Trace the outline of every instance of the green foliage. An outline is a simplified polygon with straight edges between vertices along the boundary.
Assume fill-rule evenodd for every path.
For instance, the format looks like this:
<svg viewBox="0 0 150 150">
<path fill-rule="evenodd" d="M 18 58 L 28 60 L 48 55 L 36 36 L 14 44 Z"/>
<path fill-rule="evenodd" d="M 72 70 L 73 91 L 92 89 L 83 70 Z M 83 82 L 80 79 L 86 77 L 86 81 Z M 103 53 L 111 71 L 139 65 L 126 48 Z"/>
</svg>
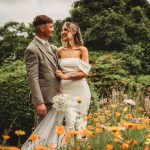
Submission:
<svg viewBox="0 0 150 150">
<path fill-rule="evenodd" d="M 21 129 L 28 132 L 26 133 L 29 133 L 30 132 L 32 127 L 33 127 L 33 117 L 34 119 L 33 113 L 33 109 L 31 105 L 28 101 L 28 95 L 29 91 L 27 87 L 25 75 L 25 69 L 24 62 L 20 61 L 16 61 L 8 64 L 4 64 L 0 69 L 0 87 L 1 91 L 0 102 L 0 123 L 1 121 L 0 128 L 2 133 L 4 130 L 5 129 L 11 129 L 11 132 L 15 131 L 17 129 Z"/>
<path fill-rule="evenodd" d="M 30 24 L 29 27 L 27 27 L 23 24 L 24 23 L 20 24 L 16 22 L 9 22 L 4 25 L 4 26 L 0 28 L 0 63 L 4 62 L 6 58 L 12 57 L 14 59 L 22 58 L 23 57 L 23 53 L 29 43 L 33 37 L 33 29 Z"/>
<path fill-rule="evenodd" d="M 14 22 L 9 22 L 4 25 L 4 26 L 0 28 L 0 64 L 1 64 L 9 59 L 15 60 L 18 59 L 22 59 L 24 54 L 24 52 L 29 43 L 31 42 L 34 37 L 35 34 L 33 26 L 30 24 L 26 25 L 22 23 Z M 60 34 L 62 22 L 60 21 L 56 21 L 55 27 L 56 31 L 54 34 L 54 36 L 51 40 L 51 43 L 55 45 L 60 46 Z"/>
<path fill-rule="evenodd" d="M 55 28 L 54 33 L 54 34 L 51 40 L 50 39 L 50 43 L 52 43 L 58 47 L 62 46 L 61 45 L 61 30 L 63 23 L 63 21 L 57 20 L 54 25 L 54 30 Z"/>
<path fill-rule="evenodd" d="M 139 73 L 150 74 L 150 55 L 148 55 L 150 52 L 150 27 L 149 29 L 150 23 L 150 5 L 147 0 L 102 0 L 101 1 L 97 0 L 92 1 L 86 0 L 79 0 L 74 3 L 74 8 L 70 11 L 71 17 L 67 19 L 78 23 L 81 28 L 82 33 L 85 40 L 86 46 L 92 49 L 97 49 L 101 50 L 125 52 L 125 56 L 132 54 L 128 61 L 132 64 L 128 68 L 138 67 L 133 73 Z M 141 47 L 140 55 L 139 59 L 135 53 L 139 53 Z M 132 48 L 134 52 L 131 52 Z M 135 51 L 138 50 L 138 52 Z"/>
<path fill-rule="evenodd" d="M 141 100 L 141 97 L 146 87 L 150 86 L 150 75 L 132 75 L 129 70 L 124 63 L 124 59 L 120 53 L 115 52 L 111 53 L 105 52 L 90 52 L 90 62 L 92 66 L 91 72 L 88 78 L 88 81 L 90 88 L 92 96 L 90 108 L 89 112 L 95 111 L 99 108 L 100 98 L 107 98 L 109 99 L 112 95 L 112 90 L 115 89 L 119 91 L 122 91 L 127 94 L 131 98 L 136 97 L 137 100 Z M 26 80 L 25 73 L 25 66 L 24 62 L 19 60 L 13 61 L 7 59 L 7 63 L 3 64 L 0 69 L 0 87 L 1 91 L 0 102 L 0 123 L 1 121 L 0 128 L 2 133 L 6 129 L 11 128 L 12 132 L 16 130 L 16 129 L 20 129 L 26 131 L 28 136 L 33 126 L 34 118 L 33 114 L 34 110 L 32 105 L 28 101 L 28 97 L 29 91 Z"/>
<path fill-rule="evenodd" d="M 120 57 L 122 56 L 122 53 L 118 53 L 114 52 L 113 53 L 103 52 L 100 53 L 92 52 L 90 54 L 90 62 L 92 65 L 92 70 L 90 76 L 90 81 L 93 85 L 95 88 L 96 92 L 98 95 L 99 99 L 102 98 L 107 98 L 111 97 L 112 93 L 112 90 L 115 89 L 122 92 L 126 93 L 130 96 L 128 97 L 135 97 L 140 93 L 142 97 L 142 95 L 144 92 L 145 91 L 144 87 L 145 85 L 145 88 L 150 85 L 149 77 L 150 77 L 148 74 L 147 76 L 141 75 L 137 76 L 130 73 L 130 69 L 125 66 L 127 66 L 124 61 L 124 58 Z M 142 76 L 145 79 L 143 80 L 142 81 Z"/>
</svg>

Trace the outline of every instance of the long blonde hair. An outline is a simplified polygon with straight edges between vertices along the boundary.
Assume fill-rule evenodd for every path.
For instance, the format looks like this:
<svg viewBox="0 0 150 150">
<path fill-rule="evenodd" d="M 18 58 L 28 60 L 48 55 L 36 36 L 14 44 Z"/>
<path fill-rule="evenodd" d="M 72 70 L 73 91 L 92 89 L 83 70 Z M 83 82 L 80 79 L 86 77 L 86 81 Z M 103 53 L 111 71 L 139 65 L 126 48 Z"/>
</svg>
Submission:
<svg viewBox="0 0 150 150">
<path fill-rule="evenodd" d="M 81 33 L 80 28 L 77 23 L 71 22 L 65 22 L 63 26 L 66 26 L 67 30 L 74 33 L 74 38 L 75 44 L 79 46 L 83 46 L 84 45 Z"/>
</svg>

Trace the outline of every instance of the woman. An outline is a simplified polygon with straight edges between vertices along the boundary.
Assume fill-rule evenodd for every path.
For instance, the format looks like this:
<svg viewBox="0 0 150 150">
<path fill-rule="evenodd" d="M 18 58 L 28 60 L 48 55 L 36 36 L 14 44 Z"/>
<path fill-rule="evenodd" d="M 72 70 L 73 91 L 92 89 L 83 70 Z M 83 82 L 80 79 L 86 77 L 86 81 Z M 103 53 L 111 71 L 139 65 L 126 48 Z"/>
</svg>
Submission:
<svg viewBox="0 0 150 150">
<path fill-rule="evenodd" d="M 83 41 L 81 35 L 79 26 L 77 24 L 69 22 L 65 22 L 63 26 L 61 31 L 61 35 L 62 47 L 61 47 L 57 50 L 62 70 L 63 71 L 59 70 L 56 71 L 56 75 L 62 79 L 62 85 L 63 93 L 71 95 L 73 97 L 73 101 L 71 103 L 67 112 L 58 112 L 54 109 L 48 112 L 48 113 L 37 127 L 32 134 L 28 139 L 23 145 L 21 149 L 22 150 L 29 150 L 34 149 L 35 146 L 40 145 L 47 145 L 51 144 L 58 145 L 58 142 L 60 142 L 59 146 L 60 146 L 62 141 L 62 136 L 58 141 L 58 137 L 55 131 L 55 126 L 58 124 L 62 124 L 64 117 L 65 119 L 65 125 L 67 130 L 74 129 L 79 129 L 86 128 L 86 121 L 82 120 L 83 116 L 87 114 L 89 108 L 91 95 L 90 92 L 88 85 L 85 78 L 88 74 L 90 70 L 91 66 L 89 65 L 88 52 L 87 48 L 83 46 Z M 31 140 L 33 135 L 38 135 L 38 140 L 37 140 L 33 142 Z"/>
<path fill-rule="evenodd" d="M 88 52 L 87 48 L 83 46 L 83 41 L 81 35 L 79 26 L 77 24 L 70 22 L 65 22 L 62 28 L 61 33 L 61 39 L 62 45 L 63 46 L 58 49 L 58 55 L 60 59 L 60 65 L 62 69 L 62 71 L 58 70 L 56 72 L 57 76 L 58 76 L 62 79 L 62 83 L 63 93 L 66 93 L 76 97 L 76 98 L 72 105 L 70 112 L 65 115 L 66 127 L 69 128 L 74 128 L 75 122 L 77 122 L 78 126 L 77 124 L 78 129 L 85 128 L 86 128 L 86 122 L 82 119 L 84 114 L 85 115 L 86 115 L 88 111 L 90 103 L 90 100 L 91 96 L 89 88 L 85 78 L 88 74 L 90 70 L 91 66 L 89 64 Z M 76 119 L 79 115 L 80 113 L 81 119 Z M 76 101 L 80 100 L 80 104 Z"/>
</svg>

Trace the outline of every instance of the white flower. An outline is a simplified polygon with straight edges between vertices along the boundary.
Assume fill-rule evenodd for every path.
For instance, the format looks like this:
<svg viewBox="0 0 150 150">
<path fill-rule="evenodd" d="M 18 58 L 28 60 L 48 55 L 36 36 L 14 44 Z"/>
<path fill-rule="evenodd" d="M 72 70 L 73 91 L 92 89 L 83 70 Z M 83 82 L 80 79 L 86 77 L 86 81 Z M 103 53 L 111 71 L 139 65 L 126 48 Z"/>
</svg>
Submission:
<svg viewBox="0 0 150 150">
<path fill-rule="evenodd" d="M 69 96 L 71 95 L 65 94 L 59 94 L 61 95 L 57 95 L 52 98 L 53 104 L 53 108 L 55 108 L 57 112 L 58 111 L 63 111 L 61 112 L 67 111 L 67 110 L 71 104 L 72 100 L 73 102 L 73 97 Z"/>
<path fill-rule="evenodd" d="M 135 105 L 135 101 L 131 99 L 126 99 L 125 98 L 124 103 L 127 104 L 134 106 Z"/>
</svg>

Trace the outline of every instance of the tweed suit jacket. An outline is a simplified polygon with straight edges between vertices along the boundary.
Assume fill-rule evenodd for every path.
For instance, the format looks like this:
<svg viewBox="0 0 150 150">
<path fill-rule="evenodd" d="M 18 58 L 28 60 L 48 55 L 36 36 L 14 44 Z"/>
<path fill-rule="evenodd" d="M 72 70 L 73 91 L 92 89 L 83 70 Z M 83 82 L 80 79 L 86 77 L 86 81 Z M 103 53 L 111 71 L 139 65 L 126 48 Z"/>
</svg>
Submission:
<svg viewBox="0 0 150 150">
<path fill-rule="evenodd" d="M 57 52 L 52 49 L 52 51 L 49 50 L 41 41 L 36 38 L 34 38 L 25 51 L 24 56 L 26 67 L 27 76 L 27 80 L 31 93 L 31 97 L 32 101 L 35 105 L 42 104 L 42 103 L 47 104 L 52 102 L 52 97 L 56 95 L 60 92 L 60 78 L 57 77 L 55 73 L 56 69 L 60 69 L 59 63 L 58 62 L 58 58 L 56 53 Z"/>
</svg>

